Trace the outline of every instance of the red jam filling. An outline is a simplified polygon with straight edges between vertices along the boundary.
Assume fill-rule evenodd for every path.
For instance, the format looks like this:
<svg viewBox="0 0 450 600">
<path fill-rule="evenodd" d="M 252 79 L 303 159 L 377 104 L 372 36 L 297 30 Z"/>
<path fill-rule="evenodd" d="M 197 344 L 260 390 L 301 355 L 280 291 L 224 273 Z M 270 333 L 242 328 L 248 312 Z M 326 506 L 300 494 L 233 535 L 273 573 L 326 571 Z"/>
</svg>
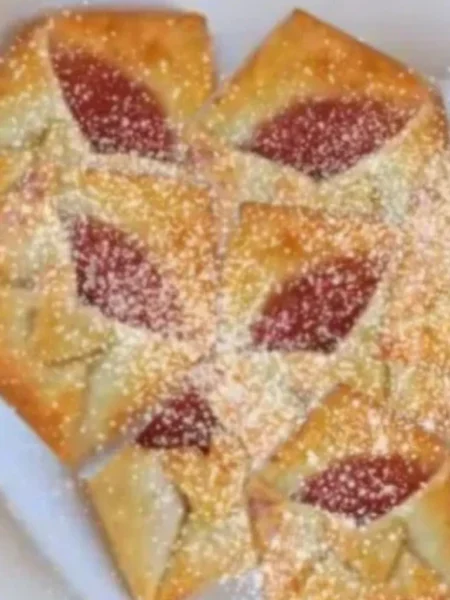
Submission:
<svg viewBox="0 0 450 600">
<path fill-rule="evenodd" d="M 312 100 L 297 103 L 258 128 L 249 142 L 243 148 L 261 155 L 270 160 L 290 166 L 316 179 L 322 179 L 343 172 L 353 166 L 364 156 L 372 153 L 402 130 L 412 115 L 411 111 L 394 107 L 382 102 L 365 98 L 344 99 L 340 98 Z"/>
<path fill-rule="evenodd" d="M 376 289 L 380 278 L 380 269 L 378 264 L 369 259 L 343 258 L 323 265 L 302 276 L 286 282 L 282 287 L 271 294 L 264 306 L 261 317 L 252 325 L 252 337 L 254 345 L 273 351 L 308 351 L 326 353 L 333 352 L 341 339 L 346 337 L 366 308 Z"/>
<path fill-rule="evenodd" d="M 141 446 L 148 449 L 166 449 L 197 448 L 206 455 L 210 450 L 213 432 L 217 425 L 217 421 L 208 404 L 195 392 L 191 392 L 183 396 L 170 400 L 165 404 L 160 412 L 155 415 L 153 419 L 137 439 L 137 443 Z"/>
<path fill-rule="evenodd" d="M 98 220 L 83 217 L 74 220 L 71 229 L 72 254 L 76 269 L 78 295 L 86 302 L 99 308 L 104 315 L 130 326 L 143 327 L 152 331 L 164 333 L 178 321 L 178 313 L 175 290 L 163 280 L 155 265 L 150 262 L 146 248 L 134 237 Z"/>
<path fill-rule="evenodd" d="M 403 458 L 399 455 L 373 457 L 356 456 L 336 462 L 323 472 L 308 478 L 300 491 L 294 495 L 294 499 L 300 502 L 320 507 L 328 512 L 352 518 L 361 523 L 369 522 L 384 515 L 405 501 L 428 481 L 429 476 L 417 462 Z"/>
<path fill-rule="evenodd" d="M 145 156 L 151 156 L 166 160 L 171 158 L 174 144 L 173 134 L 169 128 L 161 105 L 147 87 L 128 78 L 118 69 L 104 61 L 81 51 L 69 50 L 56 45 L 52 50 L 52 62 L 54 71 L 60 83 L 64 98 L 85 136 L 90 142 L 93 149 L 100 153 L 126 153 L 133 152 Z"/>
</svg>

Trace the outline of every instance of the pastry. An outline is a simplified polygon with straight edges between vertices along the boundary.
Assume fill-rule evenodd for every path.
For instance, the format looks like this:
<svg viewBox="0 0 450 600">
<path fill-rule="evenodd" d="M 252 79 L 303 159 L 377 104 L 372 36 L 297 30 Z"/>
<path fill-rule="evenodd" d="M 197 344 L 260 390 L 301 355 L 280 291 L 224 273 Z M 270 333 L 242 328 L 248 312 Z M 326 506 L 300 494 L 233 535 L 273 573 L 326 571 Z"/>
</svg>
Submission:
<svg viewBox="0 0 450 600">
<path fill-rule="evenodd" d="M 20 174 L 17 161 L 8 162 L 9 152 L 19 153 L 38 149 L 46 135 L 55 128 L 59 131 L 58 144 L 54 140 L 49 146 L 56 157 L 69 153 L 74 160 L 84 160 L 89 152 L 106 154 L 129 153 L 169 161 L 175 158 L 180 125 L 190 120 L 212 92 L 215 78 L 211 44 L 205 19 L 201 15 L 172 11 L 84 11 L 75 10 L 47 16 L 30 23 L 14 40 L 0 66 L 0 183 Z"/>
<path fill-rule="evenodd" d="M 248 464 L 240 441 L 225 430 L 200 392 L 188 382 L 158 407 L 148 425 L 133 442 L 119 454 L 87 484 L 89 493 L 117 562 L 134 596 L 148 600 L 180 600 L 202 591 L 219 580 L 248 571 L 256 565 L 256 557 L 244 492 Z"/>
<path fill-rule="evenodd" d="M 372 329 L 378 321 L 379 301 L 372 296 L 383 296 L 381 279 L 388 262 L 387 250 L 395 237 L 385 225 L 343 220 L 306 209 L 246 204 L 236 217 L 233 233 L 223 251 L 218 336 L 212 356 L 192 370 L 180 393 L 169 395 L 156 410 L 146 429 L 86 485 L 119 568 L 136 597 L 161 600 L 180 600 L 203 590 L 219 579 L 247 572 L 256 564 L 255 532 L 248 506 L 247 479 L 260 471 L 303 421 L 309 404 L 337 381 L 358 379 L 372 352 Z M 384 388 L 376 373 L 374 386 L 369 378 L 358 383 L 367 389 L 370 398 Z M 307 313 L 289 312 L 295 305 L 288 299 L 298 289 Z M 324 305 L 320 305 L 314 280 L 314 273 L 318 271 L 318 286 L 328 290 Z M 167 489 L 170 493 L 173 529 L 165 523 Z M 165 556 L 155 560 L 152 539 L 162 540 L 158 547 Z M 352 335 L 356 335 L 359 358 L 351 357 Z M 339 373 L 338 365 L 347 360 L 348 374 Z M 354 296 L 358 301 L 353 307 L 347 304 Z"/>
<path fill-rule="evenodd" d="M 408 224 L 403 242 L 398 250 L 397 265 L 392 273 L 386 307 L 386 314 L 380 330 L 381 357 L 389 372 L 390 400 L 392 407 L 403 415 L 449 439 L 448 428 L 450 421 L 448 405 L 448 377 L 450 366 L 450 355 L 448 349 L 448 327 L 450 311 L 450 302 L 448 296 L 448 285 L 450 281 L 449 245 L 447 239 L 447 229 L 450 222 L 450 213 L 448 205 L 448 179 L 444 178 L 431 189 L 424 189 L 417 199 L 417 209 Z"/>
<path fill-rule="evenodd" d="M 357 219 L 349 220 L 302 208 L 247 203 L 241 207 L 224 258 L 219 335 L 222 348 L 249 349 L 256 353 L 267 352 L 280 356 L 289 367 L 296 389 L 303 394 L 320 396 L 336 383 L 335 377 L 350 381 L 358 380 L 362 387 L 382 384 L 382 367 L 376 359 L 378 338 L 377 329 L 382 312 L 385 293 L 385 279 L 397 234 L 382 224 L 369 223 Z"/>
<path fill-rule="evenodd" d="M 409 208 L 411 192 L 420 182 L 426 164 L 447 145 L 446 123 L 441 99 L 425 80 L 393 60 L 331 26 L 300 10 L 296 10 L 274 30 L 200 114 L 197 127 L 223 142 L 209 142 L 214 151 L 209 154 L 200 148 L 196 156 L 196 165 L 206 164 L 207 170 L 216 163 L 217 177 L 246 196 L 258 196 L 253 200 L 292 204 L 301 203 L 345 214 L 359 213 L 371 218 L 381 218 L 397 223 L 402 221 Z M 227 151 L 223 143 L 235 148 Z M 317 193 L 304 194 L 309 188 Z"/>
<path fill-rule="evenodd" d="M 266 597 L 271 600 L 324 599 L 414 598 L 445 599 L 450 597 L 448 564 L 450 531 L 447 510 L 450 494 L 450 466 L 448 450 L 439 439 L 415 426 L 393 417 L 382 398 L 369 397 L 342 385 L 329 395 L 322 404 L 311 412 L 307 421 L 275 455 L 253 482 L 250 497 L 264 567 Z"/>
<path fill-rule="evenodd" d="M 179 376 L 211 348 L 215 329 L 215 231 L 209 190 L 179 180 L 93 171 L 65 172 L 64 176 L 37 163 L 21 189 L 8 194 L 1 208 L 0 275 L 0 387 L 5 397 L 61 456 L 70 462 L 88 454 L 114 437 L 131 420 L 158 398 L 167 385 L 175 385 Z"/>
<path fill-rule="evenodd" d="M 449 181 L 446 121 L 439 96 L 419 75 L 299 10 L 277 27 L 239 72 L 215 96 L 211 41 L 202 15 L 169 11 L 111 11 L 63 12 L 38 19 L 19 34 L 0 66 L 0 393 L 82 481 L 99 530 L 135 600 L 188 600 L 221 581 L 262 567 L 265 600 L 450 600 L 450 456 L 448 451 L 450 412 L 448 267 Z"/>
</svg>

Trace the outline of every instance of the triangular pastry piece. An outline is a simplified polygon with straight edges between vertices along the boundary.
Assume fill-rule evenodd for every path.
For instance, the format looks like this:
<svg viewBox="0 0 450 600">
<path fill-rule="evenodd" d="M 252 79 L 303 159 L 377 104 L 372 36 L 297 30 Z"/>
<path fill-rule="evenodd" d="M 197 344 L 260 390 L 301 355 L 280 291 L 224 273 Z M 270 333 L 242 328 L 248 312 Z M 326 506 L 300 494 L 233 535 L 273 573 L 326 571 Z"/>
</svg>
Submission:
<svg viewBox="0 0 450 600">
<path fill-rule="evenodd" d="M 89 485 L 94 504 L 102 519 L 102 525 L 106 534 L 112 542 L 114 554 L 119 567 L 126 573 L 129 586 L 138 597 L 149 599 L 156 597 L 156 591 L 163 575 L 173 546 L 183 522 L 186 512 L 183 500 L 173 484 L 165 476 L 157 454 L 149 452 L 140 452 L 130 449 L 113 460 Z"/>
<path fill-rule="evenodd" d="M 2 61 L 0 73 L 0 150 L 6 153 L 34 146 L 37 153 L 43 139 L 53 128 L 66 129 L 65 140 L 61 138 L 60 159 L 67 160 L 70 155 L 83 162 L 86 153 L 127 154 L 132 153 L 152 159 L 172 160 L 176 158 L 180 126 L 191 119 L 212 92 L 215 80 L 211 43 L 205 18 L 195 13 L 166 10 L 76 10 L 53 13 L 28 23 L 15 39 Z M 3 161 L 2 182 L 14 179 L 17 166 Z M 53 148 L 52 157 L 57 158 L 58 149 Z"/>
<path fill-rule="evenodd" d="M 211 141 L 210 161 L 204 149 L 193 156 L 197 164 L 212 169 L 217 159 L 220 178 L 228 171 L 227 182 L 239 193 L 247 194 L 249 172 L 258 173 L 261 196 L 267 202 L 297 204 L 302 202 L 346 214 L 356 213 L 397 222 L 402 220 L 409 209 L 412 190 L 419 186 L 427 163 L 446 146 L 446 124 L 442 100 L 426 81 L 409 69 L 330 25 L 300 10 L 296 10 L 275 28 L 238 71 L 229 79 L 200 116 L 199 127 L 236 149 L 228 152 L 216 142 Z M 303 193 L 308 183 L 315 184 L 316 196 Z M 273 162 L 281 166 L 279 170 L 273 170 Z M 254 194 L 257 187 L 250 185 Z"/>
<path fill-rule="evenodd" d="M 31 305 L 27 313 L 26 334 L 18 339 L 14 337 L 15 321 L 24 321 L 17 310 L 5 331 L 1 352 L 17 363 L 13 370 L 16 388 L 13 394 L 9 383 L 2 388 L 12 405 L 22 406 L 27 400 L 20 400 L 20 393 L 29 394 L 27 386 L 37 387 L 29 401 L 37 400 L 34 409 L 25 415 L 42 432 L 40 421 L 52 421 L 65 412 L 64 406 L 47 397 L 45 375 L 58 367 L 73 365 L 81 376 L 75 387 L 80 393 L 76 410 L 68 402 L 67 412 L 78 427 L 64 428 L 64 433 L 43 436 L 67 460 L 77 460 L 110 443 L 170 389 L 201 356 L 209 354 L 215 334 L 216 236 L 209 190 L 178 179 L 173 180 L 157 176 L 129 176 L 103 171 L 72 171 L 64 180 L 56 175 L 43 183 L 40 178 L 47 173 L 35 170 L 27 176 L 21 189 L 11 193 L 2 208 L 4 236 L 0 245 L 0 270 L 4 283 L 4 293 L 12 297 L 20 290 L 28 294 Z"/>
<path fill-rule="evenodd" d="M 312 411 L 307 421 L 290 440 L 285 443 L 256 478 L 256 485 L 271 489 L 282 496 L 280 504 L 294 525 L 297 521 L 295 505 L 316 511 L 324 521 L 322 529 L 316 530 L 317 544 L 322 550 L 302 588 L 292 598 L 315 598 L 322 584 L 326 598 L 348 598 L 348 589 L 354 589 L 356 598 L 377 598 L 390 590 L 394 597 L 408 598 L 424 592 L 424 580 L 430 583 L 430 598 L 448 584 L 447 555 L 449 544 L 446 507 L 449 488 L 449 458 L 447 449 L 439 439 L 415 426 L 397 419 L 382 400 L 341 387 L 325 399 L 324 403 Z M 271 560 L 271 552 L 283 544 L 274 537 L 266 550 L 272 575 L 272 587 L 278 563 Z M 297 572 L 303 573 L 303 567 L 291 566 L 291 591 Z M 279 563 L 279 582 L 286 581 L 285 565 Z M 332 581 L 335 596 L 327 587 Z M 292 544 L 284 550 L 290 556 Z M 405 564 L 410 564 L 410 569 L 405 571 Z"/>
<path fill-rule="evenodd" d="M 244 486 L 248 465 L 246 454 L 237 440 L 223 429 L 206 401 L 197 390 L 183 386 L 172 396 L 167 398 L 156 410 L 148 425 L 131 445 L 112 460 L 110 464 L 87 482 L 89 493 L 105 529 L 111 549 L 133 594 L 151 600 L 164 600 L 190 597 L 225 577 L 231 577 L 251 569 L 257 564 L 244 492 Z M 156 545 L 154 540 L 158 532 L 149 531 L 148 526 L 153 523 L 160 529 L 165 519 L 154 519 L 158 510 L 165 511 L 162 502 L 165 487 L 171 485 L 182 502 L 185 517 L 182 521 L 170 520 L 177 530 L 163 531 Z M 154 575 L 155 554 L 160 555 L 160 548 L 167 548 L 164 567 Z M 150 481 L 154 463 L 158 464 L 164 478 L 161 482 Z M 135 525 L 123 541 L 123 532 L 130 517 Z M 139 561 L 131 560 L 132 548 L 139 548 Z M 117 502 L 108 501 L 111 489 Z M 155 510 L 155 501 L 160 508 Z"/>
<path fill-rule="evenodd" d="M 222 283 L 220 342 L 225 351 L 232 348 L 279 355 L 289 365 L 296 388 L 305 395 L 321 395 L 339 381 L 372 388 L 382 385 L 382 366 L 373 359 L 377 354 L 377 327 L 382 314 L 387 270 L 396 239 L 395 234 L 383 225 L 339 218 L 305 208 L 246 204 L 241 207 L 236 226 L 225 253 Z"/>
</svg>

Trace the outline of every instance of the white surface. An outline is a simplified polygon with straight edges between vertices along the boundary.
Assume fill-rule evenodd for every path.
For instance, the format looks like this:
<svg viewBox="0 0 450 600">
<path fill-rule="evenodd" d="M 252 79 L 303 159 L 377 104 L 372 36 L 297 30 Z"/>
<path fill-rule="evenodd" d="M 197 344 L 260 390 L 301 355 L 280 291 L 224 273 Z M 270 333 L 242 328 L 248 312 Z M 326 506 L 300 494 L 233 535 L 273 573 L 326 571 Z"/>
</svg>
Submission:
<svg viewBox="0 0 450 600">
<path fill-rule="evenodd" d="M 128 600 L 127 594 L 122 591 L 112 575 L 113 567 L 103 550 L 101 543 L 96 535 L 89 515 L 80 493 L 69 476 L 50 452 L 8 407 L 0 404 L 0 439 L 2 443 L 0 454 L 0 487 L 12 512 L 32 536 L 45 557 L 49 559 L 71 584 L 73 590 L 77 592 L 83 600 Z M 19 596 L 12 596 L 11 600 L 21 600 Z M 2 599 L 9 600 L 8 596 L 0 595 Z"/>
<path fill-rule="evenodd" d="M 93 532 L 83 506 L 67 475 L 31 432 L 6 408 L 0 405 L 0 487 L 11 509 L 40 547 L 42 555 L 38 554 L 15 523 L 10 520 L 0 502 L 0 599 L 5 600 L 75 600 L 75 591 L 81 600 L 124 600 L 128 597 L 111 575 L 111 566 Z M 302 6 L 424 70 L 430 74 L 445 78 L 450 60 L 450 48 L 447 41 L 450 28 L 450 3 L 440 0 L 304 0 Z M 209 14 L 216 39 L 223 70 L 231 70 L 268 30 L 292 8 L 300 4 L 281 0 L 191 0 L 187 2 L 161 3 L 200 10 Z M 70 4 L 45 0 L 0 0 L 0 8 L 3 26 L 46 8 Z M 239 586 L 220 592 L 214 591 L 209 594 L 210 600 L 243 600 L 250 596 Z M 70 585 L 66 589 L 61 577 L 56 575 L 46 564 L 42 556 L 48 557 Z"/>
<path fill-rule="evenodd" d="M 30 600 L 80 600 L 67 588 L 67 584 L 51 565 L 43 557 L 39 556 L 20 526 L 13 520 L 2 499 L 0 499 L 0 572 L 2 576 L 0 582 L 0 598 L 7 600 L 21 600 L 26 598 Z"/>
<path fill-rule="evenodd" d="M 12 519 L 3 499 L 0 499 L 0 598 L 7 600 L 81 600 L 68 589 L 67 584 L 51 565 L 43 557 L 36 553 L 35 547 L 31 545 L 29 539 L 18 524 Z"/>
<path fill-rule="evenodd" d="M 223 63 L 228 69 L 236 66 L 246 52 L 282 18 L 294 7 L 304 8 L 399 57 L 432 74 L 443 77 L 450 62 L 450 51 L 448 40 L 450 29 L 450 3 L 446 0 L 305 0 L 298 2 L 287 0 L 187 0 L 183 1 L 153 0 L 90 0 L 90 4 L 117 4 L 128 7 L 141 4 L 179 7 L 202 11 L 209 16 Z M 7 23 L 51 7 L 86 4 L 83 0 L 0 0 L 3 27 Z"/>
</svg>

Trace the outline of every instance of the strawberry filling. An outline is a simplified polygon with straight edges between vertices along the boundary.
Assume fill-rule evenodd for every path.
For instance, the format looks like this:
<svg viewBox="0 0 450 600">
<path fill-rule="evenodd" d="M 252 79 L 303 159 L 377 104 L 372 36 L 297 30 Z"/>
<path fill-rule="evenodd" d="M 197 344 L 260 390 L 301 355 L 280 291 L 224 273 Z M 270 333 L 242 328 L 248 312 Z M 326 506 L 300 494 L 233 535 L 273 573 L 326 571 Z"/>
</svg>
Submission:
<svg viewBox="0 0 450 600">
<path fill-rule="evenodd" d="M 290 166 L 318 180 L 343 172 L 356 164 L 361 158 L 374 152 L 382 146 L 386 141 L 395 136 L 402 130 L 412 115 L 411 111 L 394 107 L 382 102 L 365 98 L 345 99 L 335 98 L 298 102 L 284 112 L 261 124 L 248 142 L 244 145 L 244 149 L 258 154 L 270 160 Z"/>
<path fill-rule="evenodd" d="M 364 456 L 354 456 L 334 463 L 326 470 L 307 479 L 299 492 L 293 495 L 294 500 L 319 507 L 326 511 L 355 519 L 360 523 L 369 522 L 384 515 L 405 501 L 428 481 L 429 476 L 418 462 L 394 454 L 389 456 L 368 457 Z"/>
<path fill-rule="evenodd" d="M 130 79 L 117 68 L 98 58 L 85 52 L 66 49 L 59 44 L 52 48 L 51 57 L 54 71 L 59 81 L 65 101 L 84 134 L 94 150 L 100 153 L 125 153 L 134 152 L 140 155 L 156 157 L 165 160 L 170 159 L 173 153 L 174 136 L 168 125 L 163 109 L 157 99 L 146 86 Z"/>
<path fill-rule="evenodd" d="M 192 391 L 182 396 L 172 399 L 165 403 L 160 412 L 155 415 L 147 427 L 137 439 L 137 443 L 141 446 L 148 449 L 166 449 L 197 448 L 206 455 L 210 451 L 213 432 L 217 425 L 217 421 L 208 404 L 196 392 Z"/>
<path fill-rule="evenodd" d="M 90 218 L 78 217 L 73 221 L 70 232 L 73 258 L 76 268 L 78 294 L 85 302 L 98 308 L 106 316 L 130 326 L 143 327 L 155 332 L 167 332 L 168 328 L 178 321 L 178 313 L 175 290 L 163 280 L 156 266 L 150 262 L 147 250 L 143 244 L 133 236 L 127 234 L 106 223 Z"/>
<path fill-rule="evenodd" d="M 312 270 L 301 276 L 288 281 L 270 295 L 263 309 L 262 314 L 252 326 L 251 331 L 254 345 L 270 350 L 295 351 L 299 350 L 326 353 L 330 353 L 335 350 L 340 340 L 347 336 L 367 306 L 377 288 L 381 275 L 379 265 L 370 259 L 341 258 Z"/>
</svg>

